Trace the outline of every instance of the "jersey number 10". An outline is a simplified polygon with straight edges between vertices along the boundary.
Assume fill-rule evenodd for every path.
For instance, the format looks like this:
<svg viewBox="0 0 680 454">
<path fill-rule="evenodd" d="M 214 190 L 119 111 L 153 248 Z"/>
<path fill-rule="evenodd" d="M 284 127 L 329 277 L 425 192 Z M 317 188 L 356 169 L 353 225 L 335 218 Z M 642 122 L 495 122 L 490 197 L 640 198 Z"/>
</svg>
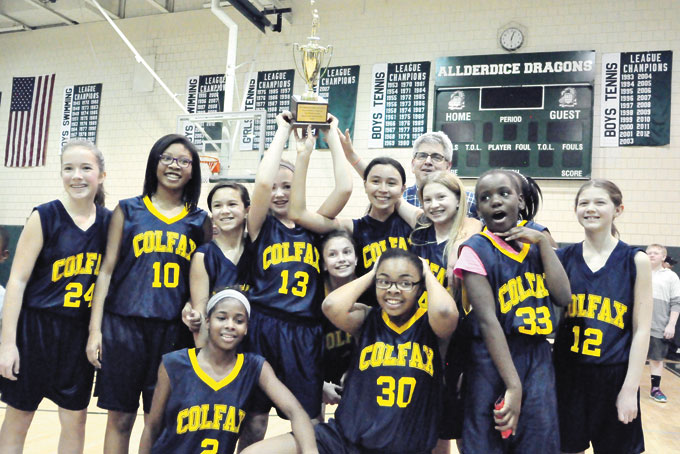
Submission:
<svg viewBox="0 0 680 454">
<path fill-rule="evenodd" d="M 174 288 L 178 287 L 180 270 L 179 264 L 171 262 L 162 266 L 162 274 L 161 271 L 161 262 L 154 262 L 153 265 L 154 277 L 152 285 L 153 288 L 159 288 L 163 287 L 168 288 Z"/>
</svg>

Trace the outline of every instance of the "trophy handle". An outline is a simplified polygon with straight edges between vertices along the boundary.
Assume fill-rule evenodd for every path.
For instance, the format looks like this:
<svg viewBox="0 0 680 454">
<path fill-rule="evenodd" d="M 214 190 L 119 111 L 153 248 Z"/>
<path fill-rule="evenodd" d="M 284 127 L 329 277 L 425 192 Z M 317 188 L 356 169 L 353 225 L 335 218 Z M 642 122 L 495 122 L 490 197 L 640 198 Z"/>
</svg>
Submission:
<svg viewBox="0 0 680 454">
<path fill-rule="evenodd" d="M 303 72 L 301 71 L 297 61 L 296 52 L 300 49 L 300 45 L 298 43 L 294 43 L 292 48 L 294 64 L 295 64 L 295 68 L 299 76 L 303 78 L 304 81 L 304 79 Z"/>
<path fill-rule="evenodd" d="M 333 54 L 333 45 L 329 45 L 325 47 L 328 50 L 329 54 L 328 60 L 322 74 L 319 77 L 319 81 L 324 77 L 328 70 L 329 69 Z"/>
</svg>

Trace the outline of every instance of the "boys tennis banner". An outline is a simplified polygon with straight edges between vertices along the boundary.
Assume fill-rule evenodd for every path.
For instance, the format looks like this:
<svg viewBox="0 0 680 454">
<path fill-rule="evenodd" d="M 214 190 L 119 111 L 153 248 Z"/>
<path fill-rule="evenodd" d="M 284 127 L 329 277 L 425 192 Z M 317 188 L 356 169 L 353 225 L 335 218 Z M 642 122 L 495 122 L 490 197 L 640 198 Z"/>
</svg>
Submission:
<svg viewBox="0 0 680 454">
<path fill-rule="evenodd" d="M 657 146 L 669 144 L 670 137 L 672 51 L 647 51 L 643 52 L 609 53 L 602 56 L 601 125 L 600 146 L 605 147 L 634 146 Z"/>
</svg>

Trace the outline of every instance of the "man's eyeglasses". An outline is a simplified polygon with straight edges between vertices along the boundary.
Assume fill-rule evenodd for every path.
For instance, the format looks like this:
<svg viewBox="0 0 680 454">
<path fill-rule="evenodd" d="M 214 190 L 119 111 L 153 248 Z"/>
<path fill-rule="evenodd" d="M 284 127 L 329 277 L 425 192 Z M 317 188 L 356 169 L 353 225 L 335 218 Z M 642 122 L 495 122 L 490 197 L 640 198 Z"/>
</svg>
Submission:
<svg viewBox="0 0 680 454">
<path fill-rule="evenodd" d="M 433 162 L 439 163 L 445 161 L 446 157 L 441 154 L 437 153 L 430 154 L 423 152 L 416 152 L 414 155 L 414 159 L 418 161 L 424 161 L 429 157 L 432 161 Z"/>
<path fill-rule="evenodd" d="M 384 279 L 378 278 L 375 281 L 376 287 L 383 290 L 389 290 L 394 284 L 398 290 L 405 291 L 411 291 L 414 287 L 423 281 L 418 281 L 414 282 L 410 281 L 401 281 L 395 282 Z"/>
<path fill-rule="evenodd" d="M 192 160 L 185 157 L 175 158 L 171 156 L 165 154 L 161 154 L 159 159 L 161 163 L 169 167 L 173 162 L 177 162 L 177 165 L 182 168 L 187 168 L 192 164 Z"/>
</svg>

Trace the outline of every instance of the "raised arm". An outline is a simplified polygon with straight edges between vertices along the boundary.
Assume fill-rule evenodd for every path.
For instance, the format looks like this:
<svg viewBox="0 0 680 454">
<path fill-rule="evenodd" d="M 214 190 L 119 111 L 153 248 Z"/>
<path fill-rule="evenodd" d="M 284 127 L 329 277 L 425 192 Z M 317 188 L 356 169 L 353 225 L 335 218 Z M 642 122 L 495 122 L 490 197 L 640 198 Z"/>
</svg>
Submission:
<svg viewBox="0 0 680 454">
<path fill-rule="evenodd" d="M 571 301 L 571 290 L 568 277 L 551 244 L 549 238 L 542 233 L 526 227 L 517 226 L 507 232 L 500 234 L 507 241 L 518 240 L 527 243 L 537 244 L 538 246 L 546 278 L 546 285 L 550 293 L 551 301 L 561 306 L 566 307 Z"/>
<path fill-rule="evenodd" d="M 254 241 L 257 237 L 269 211 L 270 203 L 272 195 L 272 187 L 278 171 L 283 150 L 288 140 L 292 128 L 290 123 L 292 114 L 288 111 L 284 111 L 276 117 L 277 130 L 268 150 L 264 154 L 263 158 L 259 164 L 251 197 L 251 204 L 247 219 L 247 230 L 251 240 Z"/>
<path fill-rule="evenodd" d="M 338 127 L 337 132 L 341 143 L 342 149 L 346 159 L 358 174 L 363 181 L 364 175 L 367 165 L 355 151 L 351 140 L 349 128 L 343 133 Z"/>
<path fill-rule="evenodd" d="M 407 202 L 401 197 L 397 202 L 397 211 L 399 215 L 404 221 L 408 223 L 411 228 L 416 228 L 418 218 L 423 214 L 423 210 Z"/>
<path fill-rule="evenodd" d="M 322 309 L 327 318 L 338 328 L 357 338 L 370 308 L 363 304 L 356 302 L 362 294 L 372 286 L 375 276 L 376 265 L 366 274 L 340 287 L 327 295 L 322 304 Z"/>
<path fill-rule="evenodd" d="M 39 212 L 36 210 L 30 215 L 18 241 L 9 279 L 7 285 L 2 313 L 2 333 L 0 337 L 0 376 L 16 381 L 16 375 L 20 370 L 20 358 L 16 343 L 17 326 L 25 289 L 41 250 L 44 242 Z"/>
<path fill-rule="evenodd" d="M 140 441 L 139 454 L 150 454 L 152 446 L 159 436 L 161 432 L 163 423 L 163 418 L 170 395 L 171 389 L 169 377 L 163 364 L 161 363 L 158 373 L 158 377 L 153 396 L 152 405 L 148 418 L 145 418 L 145 423 L 143 432 Z"/>
<path fill-rule="evenodd" d="M 326 134 L 326 140 L 328 144 L 334 169 L 334 181 L 335 185 L 332 192 L 316 212 L 328 218 L 335 218 L 344 208 L 352 193 L 353 185 L 352 179 L 349 176 L 351 172 L 349 164 L 343 156 L 343 150 L 339 136 L 338 119 L 329 113 L 330 127 Z"/>
<path fill-rule="evenodd" d="M 632 339 L 626 376 L 617 398 L 616 404 L 619 420 L 625 424 L 629 423 L 638 416 L 637 395 L 643 367 L 648 352 L 653 305 L 651 268 L 648 256 L 641 251 L 635 255 L 636 277 L 634 288 L 634 298 L 632 320 Z"/>
<path fill-rule="evenodd" d="M 502 431 L 510 429 L 515 431 L 520 415 L 522 396 L 522 385 L 512 359 L 505 335 L 496 316 L 495 299 L 490 285 L 486 277 L 475 273 L 463 271 L 463 280 L 468 299 L 472 306 L 478 321 L 483 339 L 496 368 L 506 387 L 504 407 L 500 410 L 495 411 L 496 430 Z"/>
<path fill-rule="evenodd" d="M 101 360 L 103 356 L 102 345 L 102 337 L 101 328 L 103 316 L 105 300 L 109 289 L 111 277 L 117 263 L 122 239 L 124 220 L 124 216 L 119 205 L 114 211 L 109 225 L 106 252 L 96 281 L 94 294 L 92 302 L 91 315 L 89 327 L 89 336 L 86 348 L 86 353 L 89 361 L 97 368 L 101 368 Z"/>
<path fill-rule="evenodd" d="M 427 291 L 428 309 L 428 317 L 430 326 L 436 335 L 441 339 L 448 339 L 455 330 L 458 322 L 459 314 L 453 298 L 446 289 L 438 281 L 432 272 L 427 262 L 421 258 L 423 263 L 424 273 L 425 287 Z"/>
<path fill-rule="evenodd" d="M 315 137 L 311 135 L 309 128 L 306 138 L 295 136 L 296 140 L 297 156 L 291 189 L 288 215 L 295 223 L 314 232 L 322 234 L 342 228 L 351 231 L 352 221 L 341 220 L 328 217 L 319 212 L 312 212 L 306 208 L 306 181 L 310 158 L 314 147 Z M 342 209 L 347 200 L 339 193 L 334 190 L 321 208 L 329 212 Z"/>
</svg>

